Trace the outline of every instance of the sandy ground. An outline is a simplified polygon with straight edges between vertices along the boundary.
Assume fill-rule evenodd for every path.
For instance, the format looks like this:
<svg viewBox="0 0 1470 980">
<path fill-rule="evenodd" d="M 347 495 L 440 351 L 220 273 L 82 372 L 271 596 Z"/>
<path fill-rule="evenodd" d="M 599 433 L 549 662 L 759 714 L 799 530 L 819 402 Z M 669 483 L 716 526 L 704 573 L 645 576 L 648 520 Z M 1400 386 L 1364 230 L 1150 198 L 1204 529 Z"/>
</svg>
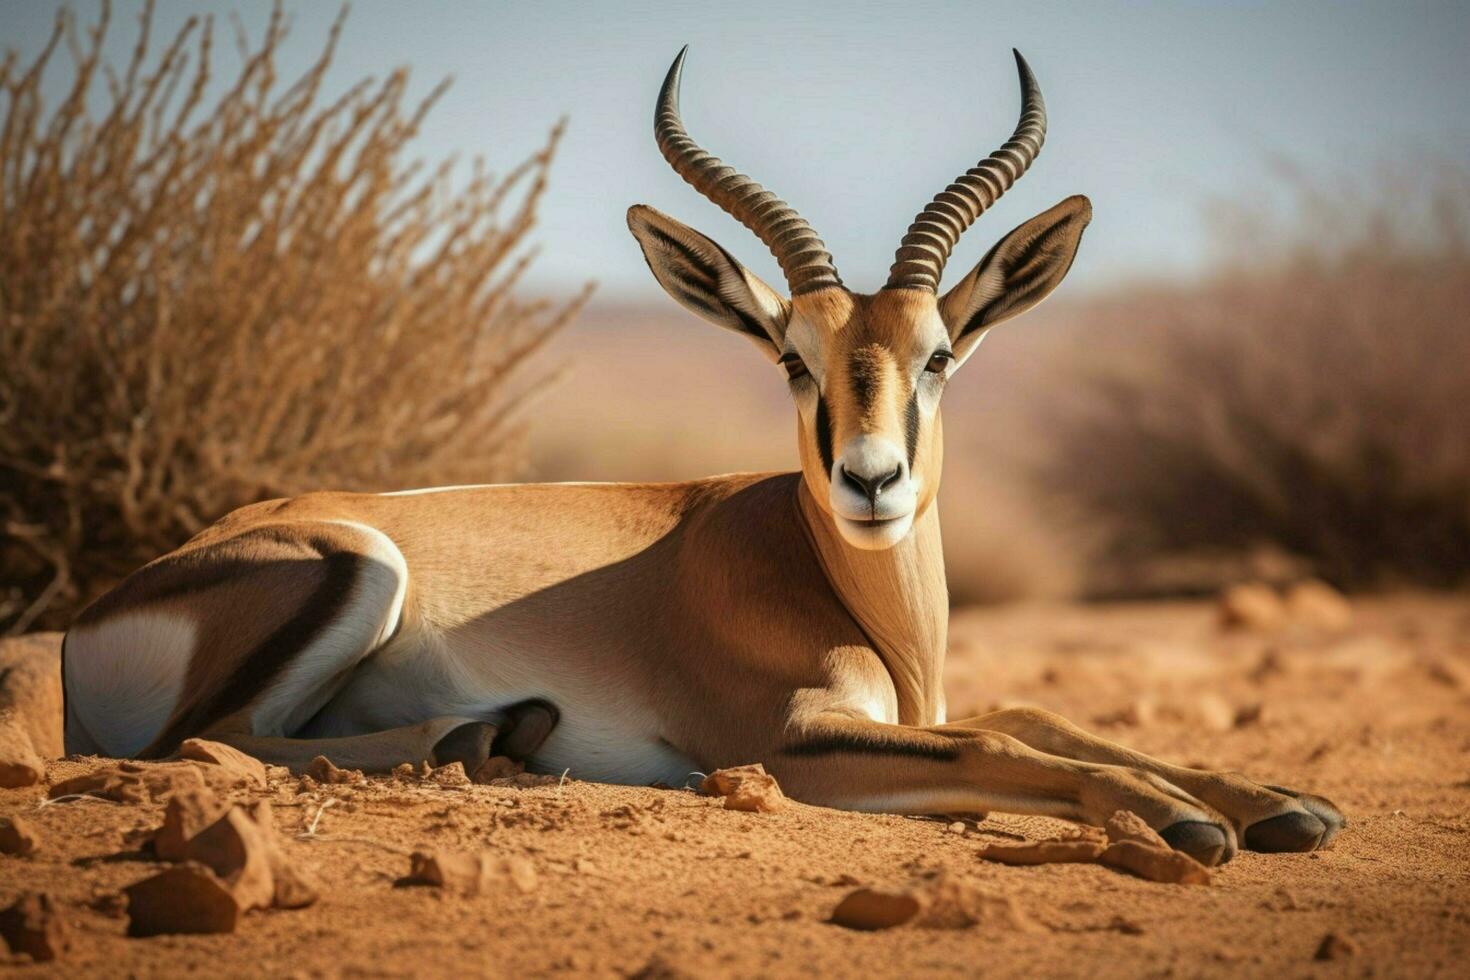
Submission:
<svg viewBox="0 0 1470 980">
<path fill-rule="evenodd" d="M 73 946 L 63 959 L 43 967 L 12 955 L 14 973 L 243 976 L 434 975 L 755 976 L 1460 975 L 1470 951 L 1470 602 L 1408 597 L 1360 603 L 1351 630 L 1221 633 L 1207 604 L 1000 609 L 956 614 L 948 679 L 952 718 L 1012 702 L 1042 704 L 1175 761 L 1233 769 L 1327 795 L 1345 809 L 1352 823 L 1328 851 L 1304 855 L 1239 855 L 1206 888 L 1154 884 L 1096 866 L 1007 867 L 976 860 L 983 844 L 1054 833 L 1059 824 L 997 814 L 955 832 L 953 821 L 850 814 L 792 804 L 775 814 L 736 813 L 690 791 L 602 786 L 573 781 L 539 788 L 445 787 L 404 779 L 301 790 L 299 780 L 282 776 L 251 796 L 270 798 L 291 859 L 320 883 L 321 900 L 303 910 L 251 912 L 234 935 L 125 938 L 125 923 L 91 904 L 161 867 L 138 851 L 138 833 L 158 826 L 162 807 L 86 800 L 39 806 L 44 787 L 0 791 L 0 815 L 27 817 L 44 838 L 31 858 L 0 857 L 0 904 L 32 888 L 51 893 L 70 929 Z M 906 927 L 859 934 L 826 921 L 854 883 L 904 887 L 938 871 L 1014 901 L 1026 928 L 988 924 L 957 930 Z M 534 891 L 467 898 L 424 887 L 397 887 L 414 848 L 482 848 L 526 858 L 539 874 Z M 1313 956 L 1329 931 L 1347 937 L 1357 952 L 1325 963 Z M 52 781 L 95 767 L 94 760 L 52 762 Z M 317 819 L 316 839 L 294 836 Z"/>
</svg>

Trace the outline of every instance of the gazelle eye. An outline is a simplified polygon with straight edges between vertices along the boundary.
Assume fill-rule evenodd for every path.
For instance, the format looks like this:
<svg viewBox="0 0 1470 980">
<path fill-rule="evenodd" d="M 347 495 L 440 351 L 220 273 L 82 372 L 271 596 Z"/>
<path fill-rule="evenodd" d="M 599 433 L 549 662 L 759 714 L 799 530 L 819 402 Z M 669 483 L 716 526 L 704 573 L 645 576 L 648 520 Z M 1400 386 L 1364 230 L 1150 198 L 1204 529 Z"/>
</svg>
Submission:
<svg viewBox="0 0 1470 980">
<path fill-rule="evenodd" d="M 953 355 L 949 351 L 941 350 L 935 352 L 928 361 L 925 367 L 925 371 L 931 373 L 942 374 L 953 359 Z"/>
<path fill-rule="evenodd" d="M 808 371 L 799 355 L 794 352 L 788 352 L 781 357 L 779 362 L 787 373 L 789 381 L 794 381 L 808 375 Z"/>
</svg>

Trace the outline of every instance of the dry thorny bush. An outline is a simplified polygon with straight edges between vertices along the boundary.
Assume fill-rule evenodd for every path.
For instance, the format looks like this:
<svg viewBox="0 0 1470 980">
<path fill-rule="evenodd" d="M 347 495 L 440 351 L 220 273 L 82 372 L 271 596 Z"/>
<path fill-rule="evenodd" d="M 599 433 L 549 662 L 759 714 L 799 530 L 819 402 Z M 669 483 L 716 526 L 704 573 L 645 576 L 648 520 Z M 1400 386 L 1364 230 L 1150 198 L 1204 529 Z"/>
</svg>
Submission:
<svg viewBox="0 0 1470 980">
<path fill-rule="evenodd" d="M 213 24 L 193 20 L 158 53 L 150 45 L 151 8 L 145 8 L 135 52 L 119 73 L 100 54 L 110 12 L 104 6 L 99 22 L 82 32 L 64 11 L 44 52 L 28 66 L 11 53 L 0 67 L 4 107 L 0 144 L 0 423 L 0 627 L 58 626 L 110 583 L 242 503 L 319 487 L 375 489 L 496 479 L 519 466 L 522 431 L 515 408 L 537 378 L 523 378 L 522 365 L 577 308 L 517 299 L 516 286 L 531 256 L 524 248 L 560 129 L 531 161 L 496 179 L 477 162 L 469 182 L 455 183 L 452 161 L 431 170 L 404 155 L 420 121 L 444 86 L 419 105 L 405 107 L 406 71 L 364 81 L 329 102 L 321 89 L 342 23 L 339 18 L 318 60 L 291 85 L 279 83 L 275 61 L 286 30 L 279 6 L 257 44 L 236 24 L 239 72 L 216 101 L 210 91 Z M 71 51 L 69 91 L 55 108 L 43 106 L 41 78 L 63 46 Z"/>
<path fill-rule="evenodd" d="M 1067 401 L 1047 421 L 1041 485 L 1080 508 L 1082 518 L 1107 530 L 1105 549 L 1091 558 L 1094 592 L 1135 594 L 1148 588 L 1149 568 L 1186 555 L 1278 554 L 1349 589 L 1402 585 L 1454 586 L 1470 580 L 1470 209 L 1470 171 L 1428 169 L 1343 189 L 1295 183 L 1296 206 L 1278 211 L 1275 220 L 1248 214 L 1235 233 L 1240 259 L 1224 262 L 1204 283 L 1121 293 L 1090 303 L 1081 319 L 1090 341 L 1071 355 Z"/>
</svg>

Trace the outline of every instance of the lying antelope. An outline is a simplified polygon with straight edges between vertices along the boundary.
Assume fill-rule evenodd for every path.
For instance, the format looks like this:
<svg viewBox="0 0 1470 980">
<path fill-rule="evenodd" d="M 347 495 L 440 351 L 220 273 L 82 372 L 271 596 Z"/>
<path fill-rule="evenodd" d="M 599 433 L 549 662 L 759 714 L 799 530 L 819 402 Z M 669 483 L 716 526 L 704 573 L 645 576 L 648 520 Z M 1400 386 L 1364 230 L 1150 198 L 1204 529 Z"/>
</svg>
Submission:
<svg viewBox="0 0 1470 980">
<path fill-rule="evenodd" d="M 789 300 L 758 279 L 712 240 L 647 206 L 633 206 L 627 220 L 658 283 L 692 313 L 743 335 L 780 367 L 797 408 L 800 472 L 720 476 L 688 483 L 465 486 L 381 494 L 317 493 L 244 507 L 139 571 L 83 613 L 64 642 L 67 751 L 159 758 L 190 736 L 206 736 L 295 769 L 321 754 L 344 766 L 383 771 L 405 761 L 463 762 L 471 772 L 491 752 L 522 756 L 533 768 L 609 782 L 683 784 L 690 773 L 760 760 L 796 799 L 841 808 L 906 813 L 1010 811 L 1101 823 L 1119 808 L 1138 812 L 1173 845 L 1212 865 L 1238 848 L 1292 852 L 1322 846 L 1345 822 L 1328 801 L 1227 774 L 1174 766 L 1105 741 L 1041 710 L 1011 709 L 947 723 L 942 685 L 948 605 L 935 498 L 943 460 L 939 403 L 945 387 L 992 327 L 1037 305 L 1068 272 L 1091 212 L 1087 199 L 1072 196 L 1014 229 L 943 296 L 939 279 L 956 240 L 1035 160 L 1047 121 L 1035 77 L 1017 54 L 1024 109 L 1011 139 L 935 197 L 907 230 L 884 288 L 869 296 L 848 291 L 814 230 L 787 204 L 703 150 L 687 135 L 678 110 L 683 52 L 666 75 L 654 117 L 657 145 L 678 174 L 755 233 L 775 254 L 791 292 Z"/>
</svg>

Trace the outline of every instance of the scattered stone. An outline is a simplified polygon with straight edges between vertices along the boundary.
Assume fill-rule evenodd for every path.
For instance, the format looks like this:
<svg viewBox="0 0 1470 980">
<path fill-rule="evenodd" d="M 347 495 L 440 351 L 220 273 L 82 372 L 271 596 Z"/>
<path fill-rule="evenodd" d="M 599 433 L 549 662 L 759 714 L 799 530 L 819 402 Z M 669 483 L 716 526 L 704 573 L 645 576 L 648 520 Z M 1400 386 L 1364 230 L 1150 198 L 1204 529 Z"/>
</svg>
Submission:
<svg viewBox="0 0 1470 980">
<path fill-rule="evenodd" d="M 473 782 L 479 784 L 487 784 L 499 780 L 507 779 L 524 773 L 524 764 L 504 756 L 493 756 L 486 759 L 476 770 L 473 774 Z"/>
<path fill-rule="evenodd" d="M 63 714 L 60 669 L 61 633 L 41 633 L 0 640 L 0 787 L 19 787 L 39 784 L 45 780 L 44 760 L 63 754 L 62 718 Z"/>
<path fill-rule="evenodd" d="M 18 817 L 0 818 L 0 854 L 24 857 L 31 856 L 41 845 L 41 836 L 26 818 Z"/>
<path fill-rule="evenodd" d="M 227 807 L 207 788 L 178 792 L 168 800 L 164 813 L 164 821 L 152 838 L 153 851 L 158 858 L 168 861 L 180 861 L 186 859 L 188 842 L 219 818 Z"/>
<path fill-rule="evenodd" d="M 357 784 L 365 781 L 365 776 L 361 770 L 352 770 L 340 769 L 324 756 L 317 756 L 312 760 L 305 773 L 319 784 L 334 785 Z"/>
<path fill-rule="evenodd" d="M 1350 602 L 1339 592 L 1331 586 L 1319 580 L 1308 580 L 1292 586 L 1286 596 L 1285 605 L 1292 619 L 1300 624 L 1328 632 L 1338 632 L 1348 629 L 1352 625 L 1353 611 Z"/>
<path fill-rule="evenodd" d="M 942 875 L 921 891 L 919 896 L 923 907 L 915 922 L 918 927 L 936 929 L 963 929 L 978 926 L 988 929 L 1009 932 L 1030 931 L 1032 924 L 1012 898 L 983 891 L 966 882 L 948 875 Z"/>
<path fill-rule="evenodd" d="M 177 755 L 181 758 L 218 766 L 231 776 L 237 786 L 249 786 L 262 789 L 268 787 L 268 775 L 266 766 L 259 760 L 233 747 L 217 742 L 194 738 L 183 741 Z"/>
<path fill-rule="evenodd" d="M 1318 961 L 1330 961 L 1343 959 L 1355 955 L 1359 952 L 1359 944 L 1349 936 L 1335 932 L 1329 932 L 1322 939 L 1314 955 L 1314 959 Z"/>
<path fill-rule="evenodd" d="M 1122 840 L 1107 847 L 1098 859 L 1102 863 L 1153 881 L 1168 883 L 1208 885 L 1212 882 L 1211 872 L 1184 852 L 1140 843 L 1135 840 Z"/>
<path fill-rule="evenodd" d="M 266 908 L 273 904 L 275 889 L 271 855 L 274 845 L 272 829 L 260 827 L 241 807 L 234 807 L 187 842 L 185 852 L 185 858 L 208 867 L 229 890 L 241 909 Z"/>
<path fill-rule="evenodd" d="M 192 761 L 150 763 L 121 762 L 51 785 L 48 794 L 52 800 L 63 796 L 89 795 L 124 803 L 163 802 L 180 793 L 212 788 L 211 781 L 226 789 L 232 781 L 218 767 L 201 765 Z"/>
<path fill-rule="evenodd" d="M 467 895 L 504 894 L 512 890 L 524 894 L 537 888 L 537 874 L 530 862 L 520 857 L 501 857 L 485 852 L 473 853 L 444 850 L 429 852 L 415 852 L 410 858 L 410 871 L 404 883 L 437 887 Z"/>
<path fill-rule="evenodd" d="M 230 933 L 236 929 L 242 910 L 231 889 L 205 865 L 187 861 L 124 888 L 127 898 L 128 934 L 137 938 L 164 934 Z"/>
<path fill-rule="evenodd" d="M 1232 724 L 1233 728 L 1243 728 L 1261 724 L 1265 711 L 1265 706 L 1263 702 L 1255 702 L 1240 707 L 1235 712 Z"/>
<path fill-rule="evenodd" d="M 907 890 L 890 890 L 868 887 L 860 887 L 848 893 L 835 908 L 830 920 L 833 924 L 856 930 L 873 931 L 904 925 L 917 917 L 922 909 L 922 903 L 917 895 Z"/>
<path fill-rule="evenodd" d="M 1228 731 L 1234 726 L 1237 712 L 1224 698 L 1214 694 L 1204 694 L 1198 699 L 1196 713 L 1198 721 L 1205 729 L 1218 732 Z"/>
<path fill-rule="evenodd" d="M 1152 847 L 1168 849 L 1168 845 L 1159 834 L 1150 827 L 1142 818 L 1130 811 L 1118 810 L 1107 821 L 1105 827 L 1108 842 L 1134 841 Z"/>
<path fill-rule="evenodd" d="M 1470 688 L 1470 669 L 1459 663 L 1441 657 L 1423 660 L 1424 667 L 1431 680 L 1453 689 L 1461 689 Z"/>
<path fill-rule="evenodd" d="M 948 824 L 947 831 L 952 834 L 961 835 L 965 834 L 966 826 L 962 821 L 956 821 Z"/>
<path fill-rule="evenodd" d="M 701 784 L 701 790 L 708 795 L 724 796 L 726 809 L 750 812 L 774 812 L 780 809 L 785 802 L 785 798 L 774 777 L 768 774 L 761 763 L 718 770 L 706 777 Z"/>
<path fill-rule="evenodd" d="M 1272 631 L 1284 626 L 1287 616 L 1287 607 L 1271 586 L 1260 583 L 1249 583 L 1229 587 L 1219 598 L 1217 608 L 1217 619 L 1222 629 L 1239 630 Z"/>
<path fill-rule="evenodd" d="M 20 724 L 8 716 L 0 716 L 0 788 L 10 788 L 36 785 L 45 779 L 45 762 L 35 751 L 29 736 Z"/>
<path fill-rule="evenodd" d="M 394 780 L 402 782 L 410 782 L 416 779 L 414 767 L 411 763 L 405 762 L 398 765 L 392 771 L 392 776 Z"/>
<path fill-rule="evenodd" d="M 11 952 L 28 954 L 34 962 L 50 962 L 65 953 L 69 940 L 64 922 L 47 894 L 35 892 L 24 892 L 9 907 L 0 912 L 0 933 Z"/>
<path fill-rule="evenodd" d="M 430 780 L 438 785 L 445 787 L 461 787 L 471 785 L 471 781 L 465 770 L 462 762 L 456 761 L 434 769 Z"/>
<path fill-rule="evenodd" d="M 980 859 L 1011 865 L 1037 865 L 1055 863 L 1094 863 L 1109 846 L 1105 843 L 1096 839 L 1080 838 L 1075 839 L 1035 841 L 1013 844 L 990 844 L 979 852 Z"/>
<path fill-rule="evenodd" d="M 1151 725 L 1157 720 L 1157 709 L 1152 701 L 1140 699 L 1117 711 L 1096 716 L 1094 720 L 1096 724 L 1109 727 L 1143 727 Z"/>
<path fill-rule="evenodd" d="M 169 800 L 162 826 L 154 833 L 152 841 L 155 854 L 163 860 L 196 862 L 209 868 L 229 890 L 242 910 L 257 908 L 300 908 L 315 902 L 318 891 L 289 861 L 277 836 L 269 803 L 263 800 L 247 806 L 228 807 L 207 791 L 178 794 Z"/>
</svg>

